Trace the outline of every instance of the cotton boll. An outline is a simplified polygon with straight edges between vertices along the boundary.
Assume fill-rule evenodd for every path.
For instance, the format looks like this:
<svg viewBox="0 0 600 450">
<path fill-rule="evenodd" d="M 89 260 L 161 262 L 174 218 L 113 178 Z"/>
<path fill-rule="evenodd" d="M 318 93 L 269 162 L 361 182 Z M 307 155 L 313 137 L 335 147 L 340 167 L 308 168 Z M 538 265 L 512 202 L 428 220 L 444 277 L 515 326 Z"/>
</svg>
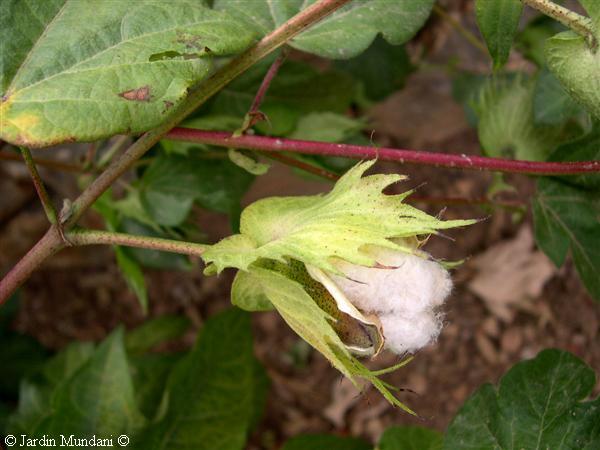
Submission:
<svg viewBox="0 0 600 450">
<path fill-rule="evenodd" d="M 346 276 L 332 276 L 335 282 L 344 292 L 350 301 L 365 312 L 389 313 L 395 311 L 406 315 L 412 315 L 442 304 L 450 292 L 452 285 L 448 272 L 437 262 L 409 253 L 398 251 L 391 252 L 387 249 L 382 249 L 375 256 L 380 264 L 387 268 L 371 268 L 342 262 L 338 263 L 338 267 Z"/>
<path fill-rule="evenodd" d="M 368 252 L 385 268 L 359 266 L 342 261 L 335 264 L 346 276 L 334 275 L 330 274 L 328 278 L 337 292 L 364 313 L 376 316 L 380 321 L 385 342 L 385 347 L 397 353 L 411 353 L 435 341 L 440 331 L 442 322 L 435 310 L 442 304 L 451 291 L 452 285 L 448 272 L 438 263 L 427 258 L 427 254 L 417 255 L 407 252 L 371 247 Z"/>
<path fill-rule="evenodd" d="M 398 354 L 408 353 L 412 353 L 425 346 L 435 341 L 441 329 L 442 323 L 441 319 L 433 313 L 425 313 L 410 317 L 405 317 L 397 315 L 385 315 L 380 317 L 383 329 L 383 333 L 385 338 L 385 348 L 386 348 Z"/>
</svg>

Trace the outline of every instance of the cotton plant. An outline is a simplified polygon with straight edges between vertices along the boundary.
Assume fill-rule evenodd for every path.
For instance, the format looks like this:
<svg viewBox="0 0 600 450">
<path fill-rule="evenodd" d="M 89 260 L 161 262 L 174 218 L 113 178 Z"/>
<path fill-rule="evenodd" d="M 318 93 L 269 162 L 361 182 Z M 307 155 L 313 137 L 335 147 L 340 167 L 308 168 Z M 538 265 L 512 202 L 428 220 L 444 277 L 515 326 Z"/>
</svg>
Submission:
<svg viewBox="0 0 600 450">
<path fill-rule="evenodd" d="M 410 412 L 392 393 L 393 387 L 380 380 L 379 376 L 406 363 L 407 359 L 384 371 L 370 371 L 359 361 L 359 357 L 376 357 L 384 348 L 404 357 L 435 341 L 443 324 L 439 309 L 451 291 L 452 283 L 446 267 L 420 248 L 426 237 L 440 230 L 472 224 L 473 220 L 440 220 L 403 202 L 412 191 L 394 195 L 385 195 L 383 189 L 406 178 L 400 175 L 380 174 L 363 176 L 375 161 L 358 163 L 340 179 L 329 193 L 323 195 L 267 198 L 251 204 L 242 213 L 239 234 L 228 237 L 206 249 L 202 256 L 207 264 L 206 274 L 218 273 L 227 268 L 239 269 L 232 287 L 232 302 L 241 308 L 253 311 L 276 309 L 293 330 L 328 359 L 336 368 L 353 381 L 358 377 L 366 378 L 391 402 Z"/>
</svg>

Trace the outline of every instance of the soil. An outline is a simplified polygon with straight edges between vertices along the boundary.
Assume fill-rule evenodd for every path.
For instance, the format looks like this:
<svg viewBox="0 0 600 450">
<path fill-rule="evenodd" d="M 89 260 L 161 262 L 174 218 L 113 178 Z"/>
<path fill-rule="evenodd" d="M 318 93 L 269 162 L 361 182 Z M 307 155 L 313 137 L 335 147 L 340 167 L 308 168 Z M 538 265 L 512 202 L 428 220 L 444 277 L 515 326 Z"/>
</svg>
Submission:
<svg viewBox="0 0 600 450">
<path fill-rule="evenodd" d="M 324 432 L 365 437 L 373 441 L 390 425 L 418 424 L 443 431 L 467 397 L 485 382 L 496 383 L 511 365 L 551 346 L 573 352 L 600 374 L 600 304 L 594 303 L 580 283 L 571 261 L 547 277 L 532 298 L 517 298 L 508 306 L 512 317 L 499 317 L 481 295 L 475 295 L 469 286 L 478 273 L 476 258 L 494 245 L 513 239 L 524 225 L 531 227 L 530 216 L 499 208 L 492 210 L 470 205 L 450 205 L 442 213 L 445 218 L 482 218 L 486 219 L 464 230 L 449 231 L 446 237 L 433 237 L 425 248 L 438 258 L 467 261 L 453 272 L 455 288 L 445 307 L 445 326 L 437 343 L 418 353 L 410 364 L 385 378 L 404 390 L 398 395 L 420 415 L 416 418 L 390 406 L 372 387 L 357 392 L 319 354 L 307 348 L 275 312 L 253 314 L 256 353 L 268 371 L 272 382 L 264 420 L 251 439 L 250 449 L 276 448 L 290 436 L 310 432 Z M 59 349 L 72 340 L 99 340 L 120 322 L 131 328 L 145 320 L 140 307 L 120 276 L 109 248 L 70 249 L 55 256 L 31 277 L 22 290 L 21 310 L 14 326 L 52 349 Z M 430 69 L 413 75 L 406 87 L 370 110 L 374 140 L 383 145 L 480 155 L 476 132 L 468 126 L 462 108 L 453 101 L 445 70 Z M 190 272 L 146 270 L 150 302 L 150 317 L 170 313 L 186 314 L 195 326 L 175 347 L 191 346 L 195 332 L 207 317 L 229 306 L 229 288 L 233 274 L 204 278 L 201 265 L 197 260 Z M 20 163 L 0 163 L 1 192 L 5 193 L 0 200 L 0 273 L 4 273 L 45 232 L 46 220 Z M 381 163 L 377 170 L 409 174 L 410 180 L 395 187 L 398 192 L 418 186 L 418 197 L 459 197 L 481 198 L 492 183 L 490 174 Z M 430 64 L 445 62 L 450 54 L 467 54 L 464 64 L 481 71 L 488 70 L 487 61 L 465 43 L 446 23 L 433 19 L 410 51 L 414 54 L 426 46 Z M 326 191 L 331 184 L 292 176 L 289 169 L 275 164 L 272 172 L 256 181 L 244 203 L 269 195 L 306 194 Z M 199 211 L 196 220 L 210 242 L 230 234 L 227 217 Z M 75 196 L 76 190 L 72 175 L 41 171 L 55 199 Z M 525 201 L 534 189 L 534 180 L 522 176 L 507 178 L 518 190 L 508 198 Z M 385 354 L 369 365 L 382 368 L 398 361 L 397 355 Z M 437 215 L 444 205 L 416 201 L 415 205 Z M 93 212 L 86 219 L 88 226 L 101 226 Z M 72 147 L 63 156 L 72 162 L 79 152 Z"/>
</svg>

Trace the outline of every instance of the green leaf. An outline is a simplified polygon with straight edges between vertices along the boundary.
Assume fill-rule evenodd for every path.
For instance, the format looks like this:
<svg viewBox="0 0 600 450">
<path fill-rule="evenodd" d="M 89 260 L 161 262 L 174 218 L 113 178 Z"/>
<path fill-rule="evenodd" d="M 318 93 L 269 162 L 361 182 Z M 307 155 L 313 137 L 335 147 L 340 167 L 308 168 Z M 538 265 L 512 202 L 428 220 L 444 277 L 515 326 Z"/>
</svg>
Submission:
<svg viewBox="0 0 600 450">
<path fill-rule="evenodd" d="M 127 284 L 135 294 L 144 313 L 146 313 L 148 309 L 148 298 L 145 280 L 142 269 L 136 260 L 126 252 L 125 248 L 119 247 L 114 247 L 117 264 Z"/>
<path fill-rule="evenodd" d="M 479 98 L 474 106 L 478 117 L 478 134 L 482 147 L 489 156 L 541 161 L 545 160 L 555 146 L 562 132 L 561 127 L 539 126 L 534 123 L 533 110 L 534 91 L 535 87 L 533 80 L 526 80 L 520 75 L 509 78 L 496 78 L 491 80 L 482 87 Z"/>
<path fill-rule="evenodd" d="M 261 286 L 250 273 L 242 271 L 238 271 L 232 284 L 231 291 L 231 300 L 232 304 L 244 310 L 253 312 L 256 311 L 266 311 L 273 310 L 274 307 L 267 296 L 265 294 Z"/>
<path fill-rule="evenodd" d="M 296 436 L 286 441 L 281 450 L 366 450 L 371 450 L 372 446 L 363 440 L 358 438 L 334 436 L 335 435 L 317 434 L 312 435 L 304 435 Z"/>
<path fill-rule="evenodd" d="M 552 260 L 557 266 L 561 266 L 570 247 L 575 266 L 582 280 L 590 293 L 596 300 L 600 300 L 600 196 L 597 191 L 586 190 L 569 185 L 560 180 L 549 178 L 543 178 L 538 181 L 536 195 L 533 200 L 533 207 L 536 241 L 538 245 Z"/>
<path fill-rule="evenodd" d="M 257 409 L 262 404 L 266 391 L 266 378 L 263 370 L 258 368 L 253 352 L 249 315 L 238 310 L 230 310 L 209 319 L 201 330 L 195 348 L 178 363 L 168 382 L 168 405 L 163 418 L 139 434 L 139 441 L 136 448 L 151 450 L 161 449 L 176 450 L 186 449 L 195 450 L 240 450 L 244 448 L 247 436 L 258 415 Z"/>
<path fill-rule="evenodd" d="M 304 140 L 328 142 L 341 142 L 353 135 L 357 132 L 365 128 L 364 122 L 343 115 L 330 112 L 316 112 L 304 116 L 299 120 L 294 131 L 290 136 L 291 138 Z"/>
<path fill-rule="evenodd" d="M 570 97 L 553 74 L 544 68 L 540 73 L 537 79 L 533 101 L 534 120 L 537 124 L 552 125 L 560 125 L 566 120 L 576 115 L 581 111 L 581 107 Z"/>
<path fill-rule="evenodd" d="M 336 67 L 351 74 L 356 79 L 360 80 L 364 92 L 371 101 L 380 101 L 392 93 L 403 87 L 409 75 L 414 70 L 404 46 L 394 45 L 389 44 L 382 38 L 378 36 L 366 51 L 354 58 L 348 60 L 336 61 Z"/>
<path fill-rule="evenodd" d="M 243 211 L 240 224 L 241 235 L 233 235 L 208 248 L 203 255 L 205 262 L 214 264 L 219 272 L 228 266 L 246 270 L 258 258 L 267 258 L 286 263 L 285 257 L 290 257 L 331 272 L 338 273 L 329 260 L 334 256 L 356 264 L 372 267 L 375 263 L 373 258 L 360 249 L 369 244 L 402 250 L 402 247 L 389 239 L 431 234 L 438 230 L 467 225 L 473 221 L 441 221 L 402 202 L 411 192 L 398 195 L 383 195 L 382 190 L 389 185 L 403 179 L 401 175 L 374 175 L 362 178 L 363 173 L 374 164 L 374 160 L 357 165 L 343 176 L 336 184 L 332 191 L 323 196 L 275 197 L 257 201 Z"/>
<path fill-rule="evenodd" d="M 138 133 L 152 128 L 163 122 L 187 95 L 188 88 L 208 75 L 211 68 L 211 55 L 226 55 L 240 52 L 250 45 L 254 37 L 246 26 L 227 15 L 207 8 L 197 1 L 183 0 L 167 4 L 150 0 L 127 1 L 55 0 L 44 2 L 33 0 L 9 0 L 2 3 L 1 41 L 11 43 L 8 51 L 3 51 L 0 66 L 2 70 L 1 88 L 2 94 L 0 127 L 2 139 L 15 144 L 38 147 L 74 140 L 90 141 L 121 133 Z"/>
<path fill-rule="evenodd" d="M 586 449 L 597 448 L 600 443 L 600 405 L 598 401 L 582 403 L 583 399 L 592 393 L 595 382 L 594 372 L 579 359 L 569 353 L 558 350 L 543 350 L 535 359 L 518 363 L 505 374 L 497 387 L 488 384 L 484 385 L 467 400 L 448 428 L 444 441 L 444 448 L 469 450 L 482 449 Z"/>
<path fill-rule="evenodd" d="M 181 353 L 171 353 L 167 354 L 150 354 L 130 356 L 130 364 L 135 393 L 135 397 L 136 403 L 142 414 L 149 419 L 153 420 L 157 420 L 162 412 L 166 397 L 165 392 L 167 381 L 173 369 L 183 356 Z"/>
<path fill-rule="evenodd" d="M 513 42 L 516 33 L 523 8 L 523 3 L 519 0 L 476 0 L 475 5 L 475 10 L 477 22 L 480 30 L 484 38 L 490 54 L 493 60 L 494 69 L 499 69 L 507 62 Z"/>
<path fill-rule="evenodd" d="M 600 75 L 600 51 L 590 49 L 584 38 L 571 31 L 567 31 L 554 36 L 547 41 L 545 51 L 546 60 L 550 70 L 557 78 L 572 97 L 589 111 L 596 119 L 600 119 Z"/>
<path fill-rule="evenodd" d="M 51 414 L 32 434 L 39 436 L 45 434 L 51 436 L 68 435 L 73 434 L 78 437 L 97 435 L 101 439 L 125 433 L 130 435 L 143 424 L 144 420 L 136 405 L 129 366 L 123 343 L 123 329 L 117 329 L 99 345 L 91 358 L 67 381 L 59 386 L 53 396 Z"/>
<path fill-rule="evenodd" d="M 159 155 L 145 172 L 141 180 L 140 189 L 142 201 L 150 216 L 160 224 L 173 226 L 181 223 L 186 217 L 194 201 L 198 202 L 202 207 L 224 213 L 233 214 L 239 211 L 241 198 L 251 183 L 254 177 L 227 160 L 210 159 L 202 158 L 198 149 L 188 157 L 177 155 Z"/>
<path fill-rule="evenodd" d="M 268 164 L 259 162 L 251 156 L 249 156 L 249 152 L 240 151 L 230 148 L 228 151 L 228 156 L 231 162 L 253 175 L 259 176 L 266 174 L 271 166 Z"/>
<path fill-rule="evenodd" d="M 379 442 L 377 450 L 441 450 L 443 445 L 443 438 L 442 434 L 435 430 L 418 426 L 397 426 L 386 429 Z"/>
<path fill-rule="evenodd" d="M 147 321 L 133 330 L 126 333 L 125 340 L 125 345 L 126 349 L 129 354 L 138 354 L 145 353 L 162 343 L 179 337 L 185 333 L 190 327 L 190 321 L 184 316 L 164 315 Z"/>
<path fill-rule="evenodd" d="M 356 56 L 366 49 L 380 32 L 389 43 L 397 45 L 406 42 L 420 29 L 429 15 L 433 5 L 434 0 L 396 0 L 392 2 L 388 0 L 354 0 L 321 21 L 315 24 L 291 41 L 290 46 L 303 51 L 334 59 L 346 59 Z M 214 4 L 215 9 L 224 10 L 245 23 L 258 34 L 265 35 L 301 10 L 312 4 L 316 1 L 293 0 L 284 2 L 272 2 L 268 0 L 216 0 Z"/>
</svg>

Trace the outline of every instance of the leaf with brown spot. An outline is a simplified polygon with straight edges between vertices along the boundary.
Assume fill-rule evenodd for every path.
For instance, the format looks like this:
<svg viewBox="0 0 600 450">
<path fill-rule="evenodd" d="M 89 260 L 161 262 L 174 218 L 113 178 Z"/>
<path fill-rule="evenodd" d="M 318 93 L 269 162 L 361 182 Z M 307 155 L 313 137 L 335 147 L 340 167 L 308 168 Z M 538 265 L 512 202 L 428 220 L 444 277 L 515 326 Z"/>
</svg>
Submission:
<svg viewBox="0 0 600 450">
<path fill-rule="evenodd" d="M 247 27 L 227 14 L 209 9 L 196 0 L 179 0 L 168 4 L 151 0 L 100 2 L 93 0 L 1 0 L 0 41 L 4 45 L 0 57 L 0 140 L 32 147 L 42 147 L 63 142 L 70 138 L 79 141 L 92 141 L 123 133 L 141 133 L 159 125 L 164 121 L 166 104 L 176 105 L 187 97 L 188 88 L 205 78 L 211 70 L 212 62 L 203 49 L 207 45 L 216 56 L 236 54 L 248 47 L 255 38 Z M 182 35 L 202 38 L 198 43 L 200 50 L 191 52 L 185 43 L 176 42 Z"/>
<path fill-rule="evenodd" d="M 117 95 L 127 100 L 136 101 L 149 102 L 151 98 L 150 91 L 150 87 L 147 85 L 142 87 L 122 92 Z"/>
</svg>

